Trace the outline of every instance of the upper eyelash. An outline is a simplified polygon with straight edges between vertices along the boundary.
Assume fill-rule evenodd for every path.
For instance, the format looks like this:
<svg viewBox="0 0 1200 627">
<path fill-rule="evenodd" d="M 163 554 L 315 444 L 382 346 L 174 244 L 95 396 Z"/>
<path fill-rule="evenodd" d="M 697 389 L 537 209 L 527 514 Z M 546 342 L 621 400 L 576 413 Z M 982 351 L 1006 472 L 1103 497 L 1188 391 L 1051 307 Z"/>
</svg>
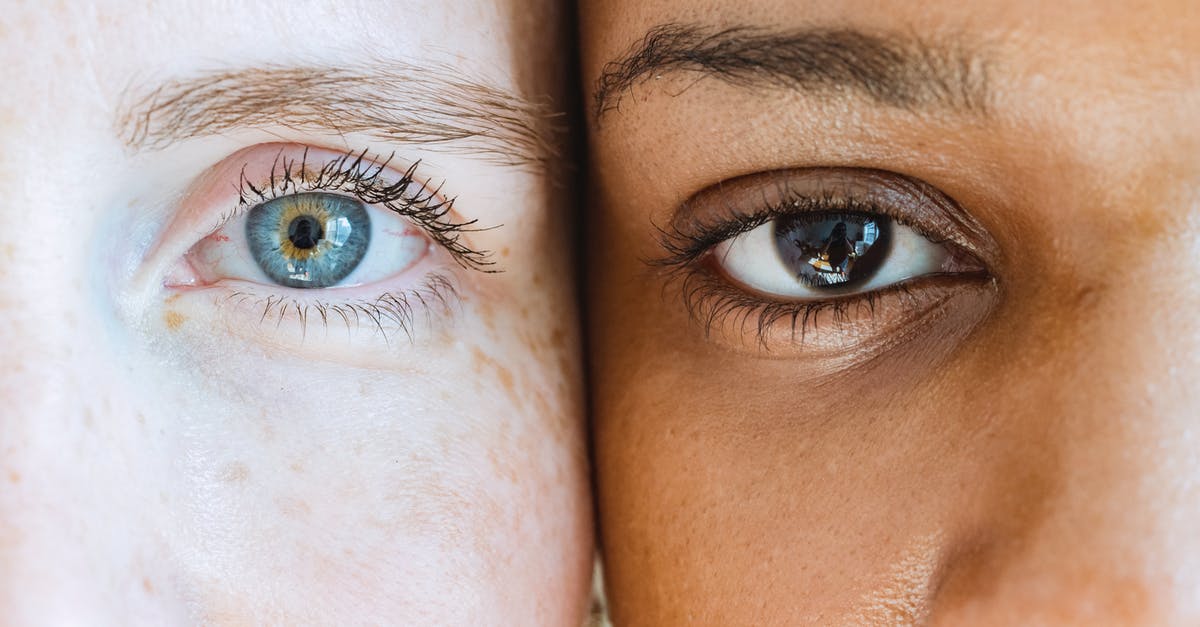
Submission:
<svg viewBox="0 0 1200 627">
<path fill-rule="evenodd" d="M 767 350 L 770 329 L 781 320 L 790 320 L 793 341 L 798 334 L 802 342 L 810 331 L 815 331 L 817 315 L 824 311 L 832 312 L 834 324 L 847 320 L 852 308 L 866 311 L 868 319 L 873 316 L 878 300 L 886 294 L 908 299 L 912 296 L 910 283 L 930 277 L 922 277 L 869 292 L 803 301 L 778 301 L 749 294 L 716 278 L 711 269 L 702 267 L 711 251 L 719 244 L 778 218 L 805 213 L 837 214 L 846 213 L 881 215 L 914 229 L 933 243 L 940 244 L 952 243 L 949 239 L 936 237 L 882 205 L 859 198 L 829 194 L 819 196 L 788 194 L 786 201 L 761 208 L 751 213 L 738 213 L 731 208 L 725 218 L 708 222 L 695 219 L 688 222 L 673 221 L 669 228 L 657 227 L 659 245 L 668 252 L 665 256 L 644 261 L 650 266 L 664 269 L 669 273 L 665 288 L 678 280 L 689 317 L 700 322 L 706 335 L 732 316 L 738 318 L 742 327 L 753 320 L 759 346 Z"/>
<path fill-rule="evenodd" d="M 747 232 L 775 219 L 791 215 L 808 213 L 837 214 L 881 215 L 915 230 L 934 244 L 948 243 L 947 239 L 932 235 L 926 230 L 897 217 L 885 207 L 873 202 L 855 198 L 829 194 L 822 196 L 794 196 L 785 202 L 762 208 L 750 214 L 731 213 L 728 218 L 708 223 L 695 219 L 681 224 L 676 220 L 669 228 L 657 227 L 659 244 L 668 254 L 662 257 L 645 261 L 648 265 L 667 268 L 684 266 L 695 262 L 722 242 Z M 687 211 L 686 205 L 681 211 Z"/>
<path fill-rule="evenodd" d="M 314 169 L 308 161 L 308 148 L 304 148 L 301 158 L 287 158 L 281 149 L 272 165 L 269 178 L 265 184 L 257 185 L 248 178 L 243 167 L 237 184 L 238 212 L 243 212 L 257 205 L 288 194 L 321 191 L 334 191 L 346 193 L 367 204 L 381 206 L 413 221 L 434 241 L 451 253 L 452 257 L 463 267 L 489 273 L 496 272 L 490 251 L 475 250 L 462 241 L 462 233 L 483 231 L 495 227 L 477 228 L 478 219 L 456 222 L 446 219 L 453 209 L 455 198 L 441 198 L 442 185 L 431 189 L 416 179 L 419 160 L 408 166 L 397 180 L 389 181 L 382 176 L 395 156 L 394 152 L 382 160 L 370 160 L 367 150 L 344 154 Z M 230 218 L 231 214 L 222 217 L 222 223 Z"/>
</svg>

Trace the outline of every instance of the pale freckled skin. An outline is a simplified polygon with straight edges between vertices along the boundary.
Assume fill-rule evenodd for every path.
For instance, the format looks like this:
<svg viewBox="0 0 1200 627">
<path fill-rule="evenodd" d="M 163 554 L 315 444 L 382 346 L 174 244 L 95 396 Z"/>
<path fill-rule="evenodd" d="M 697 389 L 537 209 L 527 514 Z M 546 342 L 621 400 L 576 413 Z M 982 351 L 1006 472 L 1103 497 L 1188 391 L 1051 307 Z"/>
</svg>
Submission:
<svg viewBox="0 0 1200 627">
<path fill-rule="evenodd" d="M 314 5 L 250 4 L 217 11 L 184 2 L 146 5 L 112 2 L 93 10 L 22 3 L 0 12 L 0 55 L 7 77 L 29 87 L 0 94 L 0 218 L 23 225 L 20 240 L 0 242 L 0 462 L 0 622 L 7 624 L 356 624 L 580 626 L 587 610 L 593 551 L 576 304 L 566 235 L 571 206 L 555 162 L 514 168 L 467 141 L 430 146 L 322 125 L 236 127 L 154 148 L 131 148 L 114 122 L 159 84 L 270 66 L 332 68 L 401 64 L 424 68 L 443 64 L 513 97 L 558 109 L 568 85 L 557 46 L 570 30 L 563 7 L 554 3 L 462 2 L 340 3 L 334 12 Z M 396 155 L 398 166 L 421 161 L 421 174 L 455 198 L 454 219 L 498 227 L 465 233 L 463 242 L 490 255 L 500 273 L 472 271 L 436 245 L 414 268 L 385 268 L 375 286 L 345 286 L 321 299 L 370 301 L 387 290 L 415 290 L 438 272 L 454 287 L 444 302 L 415 307 L 409 334 L 386 321 L 263 317 L 265 294 L 292 293 L 255 275 L 186 288 L 168 280 L 225 213 L 241 161 L 269 161 L 279 144 Z M 233 297 L 233 285 L 256 296 Z"/>
<path fill-rule="evenodd" d="M 230 483 L 240 483 L 245 481 L 250 477 L 250 472 L 244 463 L 237 462 L 231 462 L 222 469 L 219 476 L 219 480 Z"/>
<path fill-rule="evenodd" d="M 168 310 L 164 314 L 164 322 L 169 330 L 174 331 L 178 330 L 186 321 L 186 317 L 175 311 Z"/>
</svg>

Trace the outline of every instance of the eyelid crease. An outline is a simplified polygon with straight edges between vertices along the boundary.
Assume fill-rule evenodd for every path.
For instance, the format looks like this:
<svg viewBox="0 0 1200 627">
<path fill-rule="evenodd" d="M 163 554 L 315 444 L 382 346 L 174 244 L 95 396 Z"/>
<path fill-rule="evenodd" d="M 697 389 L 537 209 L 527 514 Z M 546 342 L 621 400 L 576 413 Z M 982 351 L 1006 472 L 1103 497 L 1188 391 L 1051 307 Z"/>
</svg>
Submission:
<svg viewBox="0 0 1200 627">
<path fill-rule="evenodd" d="M 975 219 L 937 189 L 920 181 L 887 171 L 847 168 L 810 168 L 753 174 L 723 181 L 692 196 L 675 211 L 666 227 L 659 227 L 659 243 L 667 256 L 643 261 L 653 269 L 664 270 L 667 280 L 661 284 L 665 295 L 672 285 L 679 287 L 689 318 L 701 324 L 707 338 L 717 329 L 733 324 L 743 334 L 751 322 L 760 348 L 766 351 L 780 321 L 790 321 L 791 341 L 806 345 L 822 318 L 852 335 L 863 333 L 863 324 L 873 325 L 877 307 L 887 302 L 909 311 L 922 311 L 954 296 L 954 286 L 972 284 L 996 286 L 996 280 L 989 271 L 999 256 L 995 242 Z M 803 301 L 787 301 L 735 286 L 715 265 L 712 253 L 717 245 L 779 217 L 805 212 L 879 214 L 915 230 L 935 243 L 948 244 L 970 258 L 959 271 L 923 275 L 871 291 Z M 816 344 L 825 344 L 827 339 L 822 333 Z M 802 185 L 811 186 L 803 194 Z"/>
<path fill-rule="evenodd" d="M 692 196 L 675 211 L 666 227 L 658 227 L 660 245 L 668 255 L 646 261 L 653 267 L 676 267 L 694 262 L 718 244 L 776 218 L 799 213 L 851 213 L 884 215 L 915 230 L 935 243 L 950 243 L 986 263 L 999 256 L 995 244 L 982 225 L 952 200 L 927 183 L 887 171 L 849 168 L 808 168 L 751 174 L 723 181 Z"/>
<path fill-rule="evenodd" d="M 287 195 L 311 192 L 343 192 L 368 205 L 378 206 L 411 220 L 429 237 L 449 252 L 458 264 L 465 268 L 486 273 L 498 273 L 490 251 L 476 250 L 462 240 L 462 234 L 489 230 L 497 227 L 477 227 L 478 220 L 453 221 L 447 218 L 453 213 L 455 198 L 444 198 L 441 194 L 444 183 L 431 188 L 416 177 L 421 160 L 413 162 L 394 181 L 386 176 L 389 165 L 395 158 L 395 152 L 384 158 L 371 158 L 367 148 L 355 153 L 340 153 L 325 162 L 309 163 L 309 147 L 304 147 L 299 156 L 288 158 L 286 146 L 277 152 L 266 179 L 256 185 L 247 174 L 245 164 L 241 169 L 237 186 L 238 208 L 222 215 L 213 230 L 235 217 L 262 203 Z"/>
</svg>

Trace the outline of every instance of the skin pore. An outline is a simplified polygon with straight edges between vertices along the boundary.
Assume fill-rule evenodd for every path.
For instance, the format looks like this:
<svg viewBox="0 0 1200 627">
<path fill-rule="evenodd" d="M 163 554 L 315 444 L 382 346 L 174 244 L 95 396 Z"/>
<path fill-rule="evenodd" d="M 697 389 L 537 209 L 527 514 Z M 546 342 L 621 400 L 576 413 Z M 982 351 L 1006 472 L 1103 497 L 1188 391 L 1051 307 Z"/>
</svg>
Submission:
<svg viewBox="0 0 1200 627">
<path fill-rule="evenodd" d="M 5 624 L 371 624 L 580 625 L 587 607 L 592 548 L 575 303 L 566 238 L 570 206 L 560 170 L 564 16 L 556 3 L 463 2 L 258 3 L 242 11 L 190 2 L 86 5 L 19 3 L 0 13 L 0 54 L 9 84 L 0 100 L 0 217 L 7 226 L 0 248 L 0 612 Z M 269 200 L 306 215 L 341 210 L 312 195 L 316 190 L 362 203 L 375 228 L 365 257 L 346 283 L 305 290 L 273 283 L 250 255 L 247 219 Z M 332 226 L 346 221 L 306 222 L 291 230 L 293 259 L 334 241 Z"/>
<path fill-rule="evenodd" d="M 1196 439 L 1200 366 L 1200 276 L 1196 268 L 1200 205 L 1200 16 L 1189 2 L 921 2 L 812 1 L 688 2 L 583 2 L 580 15 L 593 177 L 589 294 L 597 498 L 610 611 L 619 625 L 1193 624 L 1200 619 L 1200 454 Z M 782 294 L 761 276 L 778 261 L 771 245 L 830 251 L 805 240 L 802 221 L 784 238 L 751 239 L 755 228 L 806 215 L 859 226 L 867 213 L 887 222 L 894 256 L 877 270 L 936 257 L 938 263 L 864 296 L 853 287 Z M 721 244 L 745 236 L 759 245 Z"/>
</svg>

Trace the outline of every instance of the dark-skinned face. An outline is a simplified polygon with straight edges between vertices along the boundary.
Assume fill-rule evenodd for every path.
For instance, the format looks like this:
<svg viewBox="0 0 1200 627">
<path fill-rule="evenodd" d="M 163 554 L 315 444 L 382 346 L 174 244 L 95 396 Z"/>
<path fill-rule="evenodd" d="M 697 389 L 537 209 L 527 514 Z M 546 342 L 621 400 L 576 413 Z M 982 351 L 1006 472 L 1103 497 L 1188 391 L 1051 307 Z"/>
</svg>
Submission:
<svg viewBox="0 0 1200 627">
<path fill-rule="evenodd" d="M 1200 8 L 1189 2 L 938 2 L 795 1 L 703 2 L 584 2 L 581 15 L 594 177 L 589 235 L 595 443 L 602 539 L 614 620 L 620 625 L 877 624 L 1196 624 L 1200 619 L 1200 324 L 1200 157 Z"/>
</svg>

